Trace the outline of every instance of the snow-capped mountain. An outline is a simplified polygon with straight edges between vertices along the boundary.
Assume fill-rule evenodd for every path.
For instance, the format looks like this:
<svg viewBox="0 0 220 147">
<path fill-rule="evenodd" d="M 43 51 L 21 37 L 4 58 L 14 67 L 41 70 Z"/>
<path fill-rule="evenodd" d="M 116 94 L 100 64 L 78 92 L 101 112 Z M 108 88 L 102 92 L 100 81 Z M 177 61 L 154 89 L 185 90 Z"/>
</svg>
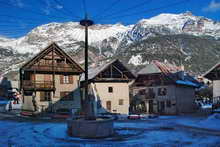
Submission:
<svg viewBox="0 0 220 147">
<path fill-rule="evenodd" d="M 8 48 L 12 48 L 19 52 L 20 53 L 24 53 L 28 52 L 33 53 L 39 52 L 39 50 L 46 46 L 49 43 L 53 41 L 57 42 L 59 45 L 65 48 L 66 47 L 69 49 L 77 49 L 77 45 L 74 45 L 75 42 L 84 41 L 85 36 L 84 33 L 84 29 L 79 23 L 75 22 L 69 22 L 67 23 L 52 23 L 43 25 L 36 28 L 29 32 L 27 35 L 16 40 L 15 39 L 9 40 L 11 39 L 4 39 L 0 40 L 0 46 L 3 47 Z M 95 25 L 90 27 L 89 32 L 89 44 L 95 46 L 97 45 L 97 43 L 101 42 L 106 39 L 108 39 L 113 37 L 120 38 L 119 32 L 120 33 L 122 33 L 127 31 L 131 28 L 120 24 L 116 24 L 114 25 Z M 117 45 L 114 47 L 117 48 Z M 71 48 L 70 44 L 72 44 Z"/>
<path fill-rule="evenodd" d="M 96 60 L 95 56 L 100 56 L 103 60 L 104 57 L 112 57 L 117 56 L 118 52 L 124 48 L 133 48 L 129 47 L 143 40 L 147 39 L 151 37 L 155 37 L 163 35 L 183 35 L 204 36 L 208 36 L 212 37 L 217 41 L 220 37 L 220 23 L 204 17 L 200 16 L 195 16 L 189 12 L 178 14 L 161 14 L 157 16 L 147 19 L 143 19 L 135 24 L 127 26 L 120 24 L 114 24 L 104 25 L 98 24 L 94 25 L 89 28 L 89 43 L 92 48 L 91 54 Z M 0 47 L 2 51 L 6 52 L 11 52 L 13 55 L 20 54 L 20 55 L 25 54 L 31 56 L 35 54 L 45 47 L 50 43 L 54 41 L 60 46 L 67 51 L 74 51 L 74 53 L 80 53 L 82 52 L 84 37 L 84 28 L 77 22 L 55 23 L 55 22 L 36 27 L 32 30 L 26 35 L 22 37 L 15 39 L 0 37 Z M 141 65 L 144 61 L 136 61 L 145 59 L 139 54 L 134 54 L 128 58 L 129 64 L 137 65 Z M 156 45 L 152 44 L 152 49 L 154 49 Z M 77 58 L 81 57 L 79 54 Z M 141 48 L 145 48 L 142 45 Z M 138 50 L 136 47 L 134 50 Z M 99 57 L 96 59 L 100 59 Z"/>
<path fill-rule="evenodd" d="M 161 14 L 157 16 L 153 17 L 149 19 L 143 19 L 138 22 L 128 33 L 127 31 L 127 36 L 124 40 L 133 42 L 134 41 L 142 39 L 145 39 L 149 37 L 160 35 L 188 34 L 192 35 L 201 36 L 211 36 L 216 38 L 220 38 L 220 22 L 216 22 L 210 19 L 199 16 L 195 16 L 190 12 L 185 12 L 187 13 L 175 14 Z"/>
<path fill-rule="evenodd" d="M 146 38 L 159 35 L 186 34 L 201 36 L 201 35 L 212 36 L 216 38 L 220 38 L 220 23 L 204 17 L 196 16 L 189 12 L 178 14 L 161 14 L 157 16 L 153 17 L 149 19 L 142 19 L 136 24 L 128 26 L 125 26 L 121 24 L 108 25 L 104 25 L 98 24 L 90 27 L 89 32 L 89 44 L 100 49 L 100 52 L 102 52 L 102 48 L 111 48 L 116 51 L 121 44 L 121 42 L 126 43 L 132 43 L 135 41 L 139 41 Z M 65 23 L 52 23 L 43 25 L 36 28 L 29 32 L 26 36 L 16 39 L 0 38 L 0 47 L 13 49 L 21 53 L 35 53 L 44 47 L 49 43 L 53 41 L 57 42 L 61 46 L 65 48 L 72 49 L 77 49 L 75 42 L 84 41 L 84 30 L 82 26 L 80 26 L 78 22 L 69 22 Z"/>
</svg>

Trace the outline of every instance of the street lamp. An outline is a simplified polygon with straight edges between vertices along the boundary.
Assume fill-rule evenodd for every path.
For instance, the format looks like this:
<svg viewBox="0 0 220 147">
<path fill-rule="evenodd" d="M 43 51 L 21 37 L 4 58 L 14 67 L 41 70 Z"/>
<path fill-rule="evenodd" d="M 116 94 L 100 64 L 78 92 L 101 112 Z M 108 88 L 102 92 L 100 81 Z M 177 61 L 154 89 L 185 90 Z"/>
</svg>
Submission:
<svg viewBox="0 0 220 147">
<path fill-rule="evenodd" d="M 85 86 L 84 84 L 85 92 L 84 90 L 85 94 L 85 104 L 87 105 L 84 105 L 84 109 L 86 114 L 84 115 L 86 115 L 86 119 L 95 119 L 92 100 L 90 96 L 89 98 L 88 91 L 88 83 L 89 85 L 88 80 L 88 27 L 94 24 L 94 22 L 93 21 L 88 19 L 86 14 L 85 19 L 84 19 L 80 21 L 80 25 L 84 26 L 85 28 L 85 49 L 84 53 L 85 59 Z"/>
</svg>

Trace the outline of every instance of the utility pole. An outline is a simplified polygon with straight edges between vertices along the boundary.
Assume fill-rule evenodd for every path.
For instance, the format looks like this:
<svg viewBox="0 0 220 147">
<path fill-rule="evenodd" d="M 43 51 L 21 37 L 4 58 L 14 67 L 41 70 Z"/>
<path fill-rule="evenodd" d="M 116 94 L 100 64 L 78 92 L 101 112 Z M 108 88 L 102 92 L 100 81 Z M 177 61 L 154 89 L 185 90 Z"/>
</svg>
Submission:
<svg viewBox="0 0 220 147">
<path fill-rule="evenodd" d="M 88 92 L 88 83 L 89 85 L 88 80 L 88 27 L 94 24 L 94 22 L 93 21 L 88 19 L 86 14 L 84 19 L 80 21 L 80 25 L 84 26 L 85 28 L 85 49 L 84 53 L 85 59 L 85 86 L 84 84 L 85 92 L 85 103 L 84 108 L 86 111 L 85 110 L 86 119 L 93 119 L 95 118 L 92 104 L 92 99 L 89 97 Z"/>
</svg>

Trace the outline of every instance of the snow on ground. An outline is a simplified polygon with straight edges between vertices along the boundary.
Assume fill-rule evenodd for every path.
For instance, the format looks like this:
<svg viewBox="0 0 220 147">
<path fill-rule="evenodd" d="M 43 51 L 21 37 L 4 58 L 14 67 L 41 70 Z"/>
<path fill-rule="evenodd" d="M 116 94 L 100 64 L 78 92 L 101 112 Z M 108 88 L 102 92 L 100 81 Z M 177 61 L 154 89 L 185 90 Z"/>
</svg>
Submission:
<svg viewBox="0 0 220 147">
<path fill-rule="evenodd" d="M 168 117 L 160 117 L 162 118 L 151 119 L 142 121 L 140 120 L 118 121 L 114 123 L 116 135 L 113 137 L 105 139 L 82 139 L 70 137 L 66 134 L 66 124 L 63 122 L 40 122 L 38 121 L 34 122 L 14 121 L 0 120 L 0 146 L 64 146 L 92 147 L 121 147 L 127 146 L 131 147 L 135 146 L 139 147 L 152 146 L 210 146 L 216 146 L 220 144 L 220 137 L 210 134 L 204 133 L 188 130 L 178 129 L 175 124 L 180 121 L 185 121 L 190 120 L 190 118 Z M 199 120 L 197 119 L 193 120 L 192 117 L 190 122 L 195 122 Z"/>
<path fill-rule="evenodd" d="M 191 120 L 185 121 L 179 121 L 179 123 L 184 125 L 187 126 L 199 128 L 209 129 L 215 131 L 220 131 L 220 113 L 216 113 L 216 114 L 211 115 L 207 118 L 199 121 L 197 122 L 189 121 Z"/>
</svg>

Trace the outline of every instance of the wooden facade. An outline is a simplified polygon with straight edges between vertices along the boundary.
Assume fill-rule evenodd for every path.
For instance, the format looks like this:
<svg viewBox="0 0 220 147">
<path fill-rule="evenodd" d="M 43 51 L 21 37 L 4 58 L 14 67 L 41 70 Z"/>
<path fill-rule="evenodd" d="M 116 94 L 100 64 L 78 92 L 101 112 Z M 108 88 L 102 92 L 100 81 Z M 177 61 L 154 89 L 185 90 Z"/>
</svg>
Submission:
<svg viewBox="0 0 220 147">
<path fill-rule="evenodd" d="M 83 73 L 83 69 L 69 56 L 55 43 L 52 43 L 20 68 L 20 88 L 23 94 L 24 99 L 23 102 L 23 110 L 41 111 L 46 110 L 55 111 L 58 109 L 62 109 L 62 107 L 66 109 L 76 108 L 76 109 L 80 108 L 79 80 L 79 76 Z M 71 105 L 67 104 L 69 102 L 64 102 L 63 99 L 67 99 L 61 94 L 64 92 L 72 93 L 70 100 Z M 73 95 L 77 95 L 77 97 L 75 96 L 73 101 Z"/>
<path fill-rule="evenodd" d="M 135 76 L 118 60 L 113 60 L 107 64 L 91 69 L 89 69 L 89 78 L 90 88 L 95 99 L 94 108 L 95 106 L 95 111 L 98 115 L 100 113 L 104 113 L 108 112 L 113 113 L 128 114 L 129 112 L 130 101 L 129 94 L 129 85 L 135 78 Z M 83 86 L 84 81 L 83 77 L 81 81 L 81 82 Z"/>
</svg>

